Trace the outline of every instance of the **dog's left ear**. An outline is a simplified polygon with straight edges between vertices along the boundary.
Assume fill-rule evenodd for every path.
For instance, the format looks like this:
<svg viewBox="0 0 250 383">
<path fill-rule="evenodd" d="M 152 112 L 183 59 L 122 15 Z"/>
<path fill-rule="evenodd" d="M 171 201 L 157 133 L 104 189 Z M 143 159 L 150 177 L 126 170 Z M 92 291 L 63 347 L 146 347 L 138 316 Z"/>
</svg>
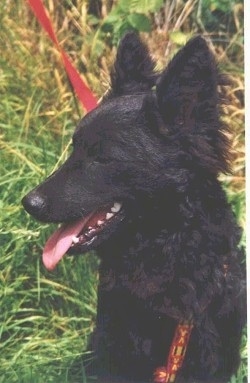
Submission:
<svg viewBox="0 0 250 383">
<path fill-rule="evenodd" d="M 156 87 L 156 92 L 160 113 L 169 131 L 178 128 L 182 128 L 186 130 L 192 130 L 200 124 L 211 122 L 211 119 L 217 118 L 217 107 L 218 103 L 217 88 L 217 70 L 214 58 L 208 47 L 206 41 L 201 37 L 195 37 L 188 42 L 177 54 L 172 60 L 160 77 Z"/>
<path fill-rule="evenodd" d="M 179 134 L 182 136 L 184 145 L 190 156 L 196 163 L 214 173 L 222 172 L 226 173 L 230 171 L 230 164 L 231 158 L 229 140 L 227 133 L 228 129 L 226 125 L 220 120 L 221 104 L 221 98 L 218 91 L 218 85 L 228 85 L 227 79 L 223 76 L 219 75 L 214 57 L 209 48 L 205 40 L 201 37 L 196 37 L 192 39 L 181 49 L 162 73 L 156 86 L 156 96 L 160 118 L 157 112 L 158 122 L 153 125 L 158 126 L 158 131 L 162 134 L 168 136 Z M 149 110 L 149 106 L 145 110 Z"/>
<path fill-rule="evenodd" d="M 154 72 L 155 64 L 150 55 L 147 48 L 135 32 L 129 32 L 124 36 L 119 45 L 116 58 L 113 69 L 111 73 L 111 90 L 108 96 L 117 96 L 140 93 L 144 92 L 152 88 L 155 83 L 156 75 Z"/>
</svg>

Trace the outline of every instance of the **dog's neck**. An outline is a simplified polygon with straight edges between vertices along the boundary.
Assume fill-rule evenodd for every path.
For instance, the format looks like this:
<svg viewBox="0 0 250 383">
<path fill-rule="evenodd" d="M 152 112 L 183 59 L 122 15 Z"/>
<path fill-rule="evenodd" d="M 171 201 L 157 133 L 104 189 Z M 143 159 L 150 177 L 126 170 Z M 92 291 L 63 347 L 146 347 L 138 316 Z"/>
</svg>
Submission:
<svg viewBox="0 0 250 383">
<path fill-rule="evenodd" d="M 127 206 L 125 205 L 126 217 L 114 235 L 109 238 L 106 242 L 102 244 L 102 248 L 98 253 L 102 258 L 111 253 L 116 253 L 118 257 L 131 252 L 128 246 L 128 242 L 133 248 L 136 253 L 143 251 L 137 247 L 141 243 L 140 238 L 145 240 L 149 249 L 151 241 L 155 245 L 157 242 L 159 247 L 162 240 L 166 241 L 168 237 L 173 237 L 185 231 L 187 227 L 194 229 L 198 229 L 201 224 L 202 217 L 197 213 L 202 209 L 212 221 L 217 209 L 223 210 L 226 206 L 225 198 L 220 185 L 214 177 L 213 180 L 209 179 L 203 180 L 202 186 L 196 187 L 196 183 L 201 181 L 196 180 L 191 184 L 189 192 L 179 193 L 170 189 L 160 192 L 155 196 L 140 197 Z M 210 193 L 211 187 L 216 193 Z M 130 238 L 134 238 L 132 242 Z"/>
</svg>

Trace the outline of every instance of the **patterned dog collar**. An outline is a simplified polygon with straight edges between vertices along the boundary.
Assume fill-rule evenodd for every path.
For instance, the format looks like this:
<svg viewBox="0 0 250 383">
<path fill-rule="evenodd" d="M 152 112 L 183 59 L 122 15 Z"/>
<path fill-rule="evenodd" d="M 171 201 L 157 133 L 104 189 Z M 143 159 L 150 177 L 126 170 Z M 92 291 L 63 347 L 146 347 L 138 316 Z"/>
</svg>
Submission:
<svg viewBox="0 0 250 383">
<path fill-rule="evenodd" d="M 192 322 L 185 321 L 179 323 L 176 328 L 173 340 L 170 349 L 168 357 L 166 361 L 166 365 L 161 367 L 157 368 L 154 373 L 154 383 L 171 383 L 175 382 L 176 376 L 178 372 L 181 368 L 183 364 L 184 359 L 186 352 L 193 326 Z"/>
</svg>

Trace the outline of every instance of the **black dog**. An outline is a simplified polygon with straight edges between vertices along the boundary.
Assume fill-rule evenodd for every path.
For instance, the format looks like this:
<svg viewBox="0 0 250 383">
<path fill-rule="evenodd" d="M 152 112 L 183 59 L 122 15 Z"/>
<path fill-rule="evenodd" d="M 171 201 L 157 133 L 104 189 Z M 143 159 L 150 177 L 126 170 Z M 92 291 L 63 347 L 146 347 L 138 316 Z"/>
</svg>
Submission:
<svg viewBox="0 0 250 383">
<path fill-rule="evenodd" d="M 200 37 L 193 38 L 174 58 L 162 73 L 156 73 L 147 49 L 134 33 L 128 33 L 121 42 L 111 77 L 111 89 L 97 108 L 83 118 L 73 135 L 73 152 L 63 166 L 23 199 L 24 208 L 39 221 L 64 223 L 61 227 L 47 242 L 43 256 L 45 266 L 52 270 L 65 253 L 76 254 L 96 249 L 101 259 L 97 322 L 94 344 L 97 353 L 100 376 L 109 376 L 106 381 L 122 378 L 131 381 L 151 381 L 155 369 L 164 365 L 178 324 L 186 321 L 192 331 L 183 363 L 177 374 L 177 381 L 227 381 L 237 368 L 239 361 L 239 346 L 245 318 L 245 288 L 241 269 L 242 255 L 238 248 L 240 233 L 218 179 L 218 174 L 229 170 L 228 142 L 226 128 L 219 119 L 220 107 L 218 89 L 222 77 L 218 75 L 215 61 L 204 39 Z M 155 373 L 155 381 L 166 382 L 168 370 Z"/>
</svg>

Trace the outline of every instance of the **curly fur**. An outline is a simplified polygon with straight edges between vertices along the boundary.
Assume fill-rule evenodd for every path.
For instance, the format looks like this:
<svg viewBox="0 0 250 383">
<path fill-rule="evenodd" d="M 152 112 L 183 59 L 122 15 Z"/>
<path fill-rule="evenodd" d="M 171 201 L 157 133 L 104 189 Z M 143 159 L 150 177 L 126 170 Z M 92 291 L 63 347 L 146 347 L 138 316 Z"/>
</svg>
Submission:
<svg viewBox="0 0 250 383">
<path fill-rule="evenodd" d="M 73 139 L 74 151 L 63 167 L 26 197 L 25 206 L 38 219 L 51 222 L 68 222 L 114 200 L 124 201 L 125 217 L 115 229 L 100 240 L 95 247 L 101 260 L 96 331 L 91 343 L 97 354 L 99 381 L 110 381 L 150 382 L 154 369 L 164 364 L 178 321 L 193 319 L 194 326 L 184 363 L 176 381 L 189 382 L 226 382 L 239 366 L 239 350 L 242 328 L 245 322 L 245 296 L 244 273 L 241 266 L 243 256 L 238 246 L 241 234 L 218 178 L 219 172 L 228 172 L 230 165 L 229 145 L 226 126 L 220 120 L 221 109 L 218 85 L 224 80 L 218 73 L 215 60 L 203 38 L 197 37 L 191 40 L 181 49 L 162 73 L 154 72 L 155 65 L 145 46 L 134 32 L 126 35 L 120 44 L 111 78 L 111 89 L 100 105 L 80 122 Z"/>
</svg>

